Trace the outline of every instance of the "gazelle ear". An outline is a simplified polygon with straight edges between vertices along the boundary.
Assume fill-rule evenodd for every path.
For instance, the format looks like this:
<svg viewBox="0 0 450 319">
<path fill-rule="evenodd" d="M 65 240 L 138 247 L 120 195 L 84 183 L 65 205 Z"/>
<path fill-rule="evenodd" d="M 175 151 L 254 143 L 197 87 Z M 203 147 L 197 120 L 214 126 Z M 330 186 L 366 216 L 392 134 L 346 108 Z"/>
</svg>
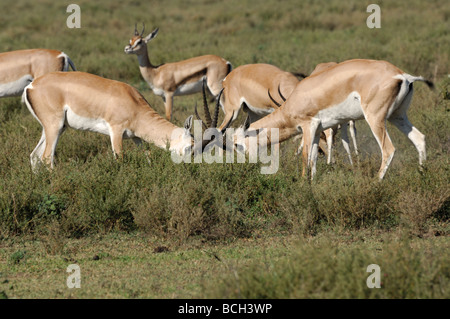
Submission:
<svg viewBox="0 0 450 319">
<path fill-rule="evenodd" d="M 155 38 L 159 30 L 159 28 L 157 28 L 147 36 L 144 39 L 145 43 L 147 43 L 153 39 L 154 38 Z"/>
<path fill-rule="evenodd" d="M 193 115 L 189 116 L 185 121 L 184 126 L 185 130 L 190 131 L 190 130 L 192 127 L 193 119 Z"/>
</svg>

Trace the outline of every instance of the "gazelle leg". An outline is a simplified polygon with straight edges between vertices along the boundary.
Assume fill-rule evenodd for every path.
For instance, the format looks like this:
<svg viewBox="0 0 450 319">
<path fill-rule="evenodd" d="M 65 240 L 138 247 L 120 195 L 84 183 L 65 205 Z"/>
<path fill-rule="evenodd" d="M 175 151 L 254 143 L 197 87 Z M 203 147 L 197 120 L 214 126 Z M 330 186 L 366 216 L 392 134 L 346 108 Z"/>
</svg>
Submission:
<svg viewBox="0 0 450 319">
<path fill-rule="evenodd" d="M 341 126 L 341 137 L 344 148 L 348 155 L 349 161 L 352 166 L 353 166 L 352 158 L 350 149 L 349 145 L 349 141 L 347 127 L 348 123 L 345 123 L 345 124 Z"/>
<path fill-rule="evenodd" d="M 224 91 L 224 95 L 222 95 L 222 100 L 220 101 L 223 101 L 222 107 L 225 115 L 221 125 L 219 126 L 218 130 L 220 131 L 230 122 L 228 121 L 234 122 L 237 118 L 241 109 L 242 109 L 242 103 L 238 100 L 232 98 L 231 96 L 227 95 L 228 91 Z"/>
<path fill-rule="evenodd" d="M 54 155 L 57 144 L 60 136 L 64 131 L 64 121 L 60 124 L 47 125 L 44 133 L 45 135 L 45 147 L 41 158 L 44 163 L 51 166 L 50 167 L 52 170 L 54 167 Z"/>
<path fill-rule="evenodd" d="M 316 166 L 318 155 L 318 151 L 320 136 L 320 134 L 317 134 L 317 130 L 316 133 L 313 137 L 313 141 L 311 151 L 311 179 L 312 181 L 316 173 Z"/>
<path fill-rule="evenodd" d="M 325 155 L 325 157 L 329 158 L 328 157 L 328 146 L 326 136 L 324 132 L 322 131 L 320 135 L 319 143 L 319 147 Z"/>
<path fill-rule="evenodd" d="M 170 121 L 172 120 L 172 116 L 173 100 L 173 93 L 166 93 L 164 97 L 165 107 L 165 115 L 167 120 Z"/>
<path fill-rule="evenodd" d="M 333 145 L 335 133 L 336 133 L 335 128 L 330 128 L 326 130 L 325 129 L 324 133 L 326 137 L 327 147 L 328 153 L 327 160 L 327 164 L 329 165 L 334 162 L 333 151 Z"/>
<path fill-rule="evenodd" d="M 302 176 L 310 175 L 309 174 L 309 160 L 308 162 L 310 147 L 311 143 L 312 143 L 310 135 L 310 127 L 309 123 L 308 123 L 301 126 L 303 133 L 301 144 L 302 148 Z"/>
<path fill-rule="evenodd" d="M 407 136 L 409 140 L 413 143 L 417 150 L 419 154 L 419 164 L 423 166 L 423 163 L 426 159 L 426 149 L 425 136 L 415 127 L 410 122 L 405 114 L 403 117 L 399 117 L 391 118 L 388 120 L 393 124 L 403 133 Z"/>
<path fill-rule="evenodd" d="M 355 121 L 351 120 L 347 123 L 349 123 L 350 133 L 351 138 L 353 143 L 355 154 L 357 156 L 359 155 L 359 151 L 357 146 L 356 137 L 357 132 L 356 130 Z"/>
<path fill-rule="evenodd" d="M 320 138 L 320 131 L 318 131 L 318 128 L 321 122 L 319 119 L 313 118 L 311 121 L 310 131 L 310 135 L 312 139 L 311 141 L 308 162 L 311 167 L 311 179 L 312 181 L 316 172 L 316 165 L 318 153 L 318 146 Z"/>
<path fill-rule="evenodd" d="M 38 163 L 40 162 L 45 148 L 45 143 L 46 141 L 45 136 L 45 132 L 46 131 L 42 130 L 41 138 L 33 151 L 30 155 L 30 156 L 31 165 L 34 172 L 37 168 Z"/>
<path fill-rule="evenodd" d="M 329 151 L 326 149 L 328 149 L 328 145 L 326 136 L 327 135 L 323 134 L 323 137 L 321 133 L 321 135 L 319 141 L 319 146 L 327 158 L 328 158 Z M 295 153 L 296 155 L 300 155 L 302 153 L 303 147 L 303 143 L 304 143 L 302 135 L 298 135 L 300 140 L 300 142 L 299 147 L 298 147 L 296 152 Z"/>
<path fill-rule="evenodd" d="M 300 138 L 300 143 L 298 148 L 296 152 L 296 155 L 300 155 L 301 154 L 303 149 L 304 143 L 303 134 Z"/>
<path fill-rule="evenodd" d="M 391 162 L 395 152 L 395 148 L 392 143 L 387 131 L 385 118 L 379 116 L 374 118 L 366 117 L 366 119 L 378 143 L 382 153 L 382 162 L 378 174 L 380 179 L 383 179 L 388 168 Z"/>
<path fill-rule="evenodd" d="M 404 99 L 398 110 L 392 114 L 388 120 L 393 124 L 403 133 L 407 136 L 409 140 L 413 143 L 417 150 L 419 154 L 419 163 L 421 166 L 426 159 L 426 149 L 425 136 L 415 127 L 412 124 L 409 120 L 406 113 L 410 105 L 413 94 L 413 88 L 412 85 L 408 94 Z"/>
<path fill-rule="evenodd" d="M 123 130 L 115 128 L 111 128 L 109 133 L 112 147 L 112 150 L 115 157 L 116 158 L 122 155 L 122 150 L 123 144 L 122 146 L 123 140 Z"/>
</svg>

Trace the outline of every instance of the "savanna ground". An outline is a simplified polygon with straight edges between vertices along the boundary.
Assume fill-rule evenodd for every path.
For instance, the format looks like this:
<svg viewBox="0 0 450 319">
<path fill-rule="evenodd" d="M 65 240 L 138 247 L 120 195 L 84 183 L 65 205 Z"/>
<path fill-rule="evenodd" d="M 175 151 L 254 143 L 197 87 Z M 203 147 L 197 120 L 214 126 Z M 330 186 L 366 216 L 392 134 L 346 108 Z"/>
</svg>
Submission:
<svg viewBox="0 0 450 319">
<path fill-rule="evenodd" d="M 234 67 L 250 63 L 270 63 L 290 71 L 310 73 L 318 63 L 356 58 L 385 59 L 412 75 L 421 75 L 434 81 L 437 89 L 431 91 L 421 83 L 417 83 L 409 114 L 411 121 L 426 135 L 428 160 L 423 170 L 419 170 L 417 152 L 405 136 L 388 124 L 388 129 L 397 151 L 385 179 L 380 183 L 375 176 L 381 160 L 378 145 L 364 121 L 357 122 L 358 143 L 362 153 L 354 168 L 349 165 L 340 142 L 336 144 L 336 164 L 329 166 L 319 159 L 317 179 L 311 183 L 301 177 L 301 165 L 294 152 L 299 142 L 287 141 L 281 145 L 280 168 L 276 174 L 260 175 L 261 164 L 174 164 L 168 153 L 151 145 L 139 148 L 127 140 L 123 159 L 117 161 L 112 156 L 108 136 L 70 130 L 64 132 L 57 149 L 57 168 L 51 172 L 44 169 L 37 174 L 30 172 L 29 155 L 40 138 L 41 128 L 18 98 L 0 99 L 0 297 L 21 298 L 450 298 L 449 185 L 449 98 L 450 7 L 446 1 L 377 1 L 381 8 L 381 29 L 369 29 L 366 24 L 368 1 L 209 1 L 75 1 L 81 8 L 81 29 L 69 29 L 66 25 L 68 1 L 43 1 L 2 0 L 0 6 L 0 52 L 40 47 L 62 50 L 70 56 L 79 70 L 126 82 L 140 90 L 155 110 L 164 115 L 163 101 L 151 92 L 139 73 L 136 57 L 124 55 L 123 50 L 133 32 L 135 23 L 145 22 L 147 32 L 159 27 L 159 35 L 148 47 L 153 64 L 176 61 L 203 54 L 217 54 L 232 62 Z M 174 98 L 174 122 L 181 126 L 202 96 L 198 95 Z M 68 264 L 78 264 L 81 270 L 82 289 L 67 289 Z M 366 284 L 369 264 L 378 264 L 381 269 L 381 289 L 369 289 Z"/>
</svg>

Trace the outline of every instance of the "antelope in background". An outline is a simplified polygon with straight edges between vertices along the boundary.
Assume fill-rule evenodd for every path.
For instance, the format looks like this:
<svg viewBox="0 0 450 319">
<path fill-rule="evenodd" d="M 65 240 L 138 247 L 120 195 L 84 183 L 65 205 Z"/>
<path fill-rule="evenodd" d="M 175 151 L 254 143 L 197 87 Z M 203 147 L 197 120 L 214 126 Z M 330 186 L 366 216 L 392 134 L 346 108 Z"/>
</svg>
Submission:
<svg viewBox="0 0 450 319">
<path fill-rule="evenodd" d="M 159 66 L 154 66 L 150 61 L 148 54 L 147 43 L 156 37 L 159 29 L 157 28 L 147 36 L 143 37 L 145 26 L 139 35 L 136 25 L 134 35 L 124 50 L 126 54 L 136 54 L 138 58 L 139 68 L 143 77 L 155 94 L 163 98 L 165 106 L 165 115 L 168 121 L 172 119 L 173 97 L 181 95 L 187 95 L 201 92 L 203 78 L 207 78 L 207 86 L 210 92 L 214 97 L 218 96 L 222 88 L 222 81 L 232 69 L 231 63 L 220 57 L 215 55 L 206 55 L 192 58 L 178 62 L 163 64 Z"/>
<path fill-rule="evenodd" d="M 250 133 L 263 134 L 267 139 L 267 145 L 270 145 L 270 137 L 264 128 L 279 128 L 279 143 L 297 134 L 301 130 L 303 134 L 304 147 L 302 152 L 303 170 L 303 175 L 311 174 L 311 179 L 315 176 L 319 138 L 322 131 L 350 121 L 365 119 L 376 139 L 382 154 L 381 166 L 378 172 L 378 178 L 383 179 L 394 155 L 395 149 L 388 134 L 386 126 L 387 119 L 409 138 L 418 151 L 420 166 L 426 160 L 425 137 L 408 119 L 407 114 L 413 95 L 413 82 L 418 81 L 423 81 L 432 89 L 433 83 L 421 77 L 412 76 L 408 74 L 386 61 L 356 59 L 343 62 L 329 67 L 299 82 L 294 90 L 284 103 L 275 111 L 250 125 L 247 129 L 243 128 L 238 129 L 233 137 L 233 141 L 244 140 L 243 144 L 234 146 L 248 152 Z"/>
<path fill-rule="evenodd" d="M 41 161 L 53 168 L 54 164 L 54 152 L 60 136 L 67 127 L 101 133 L 110 136 L 113 152 L 116 156 L 122 154 L 122 138 L 132 138 L 135 143 L 139 144 L 141 139 L 165 149 L 169 143 L 169 150 L 181 155 L 190 154 L 193 143 L 193 139 L 190 133 L 192 122 L 192 116 L 188 117 L 182 129 L 161 117 L 158 113 L 151 108 L 143 96 L 134 88 L 124 83 L 103 78 L 92 74 L 81 72 L 54 72 L 42 76 L 35 80 L 24 89 L 23 100 L 32 114 L 36 118 L 43 128 L 41 138 L 30 156 L 33 170 Z"/>
<path fill-rule="evenodd" d="M 73 70 L 76 71 L 75 67 L 71 59 L 65 53 L 56 50 L 40 49 L 30 49 L 28 50 L 23 50 L 0 53 L 0 97 L 6 97 L 21 96 L 25 87 L 35 79 L 45 74 L 56 71 L 69 71 L 69 64 Z"/>
</svg>

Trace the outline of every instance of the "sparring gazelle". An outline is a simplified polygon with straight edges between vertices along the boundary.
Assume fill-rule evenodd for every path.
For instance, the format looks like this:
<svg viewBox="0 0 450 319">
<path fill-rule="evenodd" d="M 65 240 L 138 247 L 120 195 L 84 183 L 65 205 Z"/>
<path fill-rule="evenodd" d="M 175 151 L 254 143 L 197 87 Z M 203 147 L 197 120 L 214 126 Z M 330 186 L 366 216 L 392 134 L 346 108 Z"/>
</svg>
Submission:
<svg viewBox="0 0 450 319">
<path fill-rule="evenodd" d="M 274 112 L 251 124 L 246 131 L 242 128 L 237 130 L 233 137 L 235 142 L 240 139 L 243 143 L 234 145 L 248 152 L 249 142 L 249 132 L 254 131 L 258 134 L 264 134 L 270 144 L 270 137 L 264 128 L 279 128 L 278 142 L 282 142 L 302 130 L 304 143 L 302 154 L 303 166 L 303 175 L 311 174 L 311 179 L 315 176 L 319 136 L 323 130 L 354 120 L 365 119 L 373 133 L 381 150 L 382 156 L 381 166 L 378 173 L 378 178 L 383 179 L 392 160 L 395 150 L 387 131 L 386 122 L 387 119 L 409 138 L 416 148 L 419 154 L 419 164 L 426 160 L 425 137 L 409 120 L 406 113 L 410 105 L 413 94 L 413 82 L 418 81 L 423 81 L 432 89 L 433 83 L 421 77 L 412 76 L 408 74 L 386 61 L 356 59 L 343 62 L 330 67 L 299 82 L 294 90 L 284 103 Z"/>
<path fill-rule="evenodd" d="M 69 57 L 61 51 L 45 49 L 30 49 L 28 50 L 22 50 L 0 53 L 0 97 L 6 97 L 21 96 L 25 87 L 33 80 L 44 74 L 56 71 L 68 71 L 70 66 L 75 71 L 75 66 Z"/>
<path fill-rule="evenodd" d="M 169 144 L 169 150 L 183 156 L 190 153 L 193 145 L 193 139 L 190 131 L 192 124 L 192 116 L 188 117 L 182 129 L 161 117 L 157 112 L 153 110 L 142 95 L 134 88 L 127 84 L 117 81 L 106 79 L 92 74 L 81 72 L 55 72 L 44 75 L 35 80 L 24 89 L 23 99 L 32 115 L 36 118 L 43 128 L 41 138 L 30 156 L 33 169 L 41 161 L 53 168 L 54 164 L 54 152 L 60 136 L 67 127 L 110 135 L 114 155 L 122 154 L 122 138 L 132 138 L 135 143 L 139 144 L 141 140 L 152 143 L 161 148 L 166 148 Z"/>
<path fill-rule="evenodd" d="M 230 121 L 235 121 L 238 116 L 242 108 L 248 113 L 250 124 L 269 114 L 280 106 L 272 96 L 280 88 L 279 94 L 288 97 L 299 82 L 298 78 L 292 73 L 280 69 L 273 65 L 260 63 L 258 64 L 252 64 L 242 65 L 232 70 L 224 80 L 222 84 L 224 91 L 220 101 L 224 114 L 224 118 L 222 123 L 219 127 L 219 131 Z"/>
<path fill-rule="evenodd" d="M 277 92 L 280 97 L 283 101 L 290 95 L 299 82 L 297 75 L 290 72 L 284 71 L 273 65 L 260 63 L 261 64 L 252 64 L 242 65 L 232 70 L 223 82 L 224 91 L 220 102 L 225 115 L 222 124 L 218 127 L 221 131 L 227 123 L 235 121 L 238 116 L 239 112 L 242 108 L 247 112 L 249 122 L 252 123 L 271 113 L 281 106 L 282 101 L 278 102 L 273 96 Z M 325 130 L 320 140 L 320 145 L 322 150 L 328 150 L 327 159 L 329 165 L 331 162 L 331 157 L 333 140 L 337 127 Z M 348 154 L 350 163 L 352 163 L 350 151 L 348 145 L 347 126 L 344 126 L 342 132 L 342 139 L 344 147 Z M 311 75 L 318 73 L 337 63 L 324 63 L 317 65 Z M 354 126 L 350 126 L 354 145 L 356 146 L 354 130 Z M 299 155 L 303 142 L 302 142 L 297 152 Z M 302 74 L 297 74 L 303 77 L 307 77 Z"/>
<path fill-rule="evenodd" d="M 215 55 L 207 55 L 196 57 L 181 61 L 154 66 L 149 59 L 147 46 L 148 42 L 155 38 L 159 29 L 157 28 L 147 36 L 143 37 L 145 26 L 139 35 L 136 25 L 134 35 L 130 40 L 124 50 L 126 54 L 136 54 L 138 58 L 139 67 L 142 76 L 156 95 L 162 96 L 165 106 L 165 115 L 168 120 L 172 119 L 173 96 L 186 95 L 201 92 L 203 78 L 207 78 L 207 86 L 210 92 L 214 97 L 218 96 L 222 88 L 222 81 L 232 69 L 231 63 L 220 57 Z"/>
</svg>

